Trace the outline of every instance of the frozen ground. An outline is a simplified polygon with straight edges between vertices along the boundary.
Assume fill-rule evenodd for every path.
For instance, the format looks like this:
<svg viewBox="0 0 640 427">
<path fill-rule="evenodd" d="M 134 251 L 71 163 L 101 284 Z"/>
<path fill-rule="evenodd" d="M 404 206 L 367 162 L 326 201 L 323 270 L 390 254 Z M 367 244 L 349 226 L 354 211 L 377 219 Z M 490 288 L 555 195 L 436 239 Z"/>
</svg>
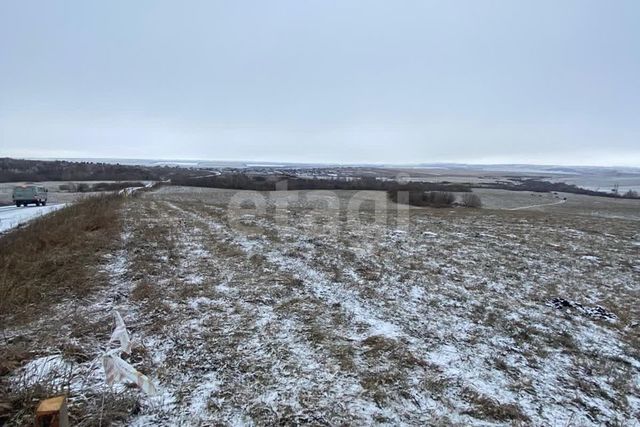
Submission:
<svg viewBox="0 0 640 427">
<path fill-rule="evenodd" d="M 262 210 L 250 209 L 236 199 L 238 192 L 168 187 L 127 200 L 121 249 L 103 261 L 104 290 L 81 301 L 63 301 L 47 315 L 58 320 L 54 329 L 49 318 L 4 334 L 10 337 L 25 336 L 37 343 L 39 333 L 55 338 L 55 343 L 33 355 L 34 361 L 16 369 L 14 378 L 30 382 L 34 372 L 62 367 L 70 371 L 71 405 L 86 407 L 87 419 L 97 420 L 102 393 L 108 392 L 104 405 L 110 408 L 117 395 L 134 406 L 126 425 L 481 425 L 587 426 L 592 425 L 637 425 L 640 414 L 640 359 L 639 320 L 640 234 L 637 221 L 540 212 L 449 209 L 412 209 L 399 212 L 394 204 L 378 209 L 362 195 L 340 191 L 337 202 L 328 192 L 281 193 Z M 102 372 L 94 360 L 106 343 L 112 324 L 110 311 L 118 308 L 131 332 L 134 350 L 129 360 L 157 384 L 161 395 L 148 399 L 132 388 L 119 387 L 113 395 L 104 385 Z M 299 197 L 286 208 L 275 210 L 285 199 Z M 247 192 L 259 203 L 263 195 Z"/>
<path fill-rule="evenodd" d="M 8 230 L 27 223 L 29 221 L 40 216 L 48 214 L 65 206 L 65 204 L 55 204 L 57 205 L 20 207 L 12 206 L 0 206 L 0 233 L 6 232 Z"/>
</svg>

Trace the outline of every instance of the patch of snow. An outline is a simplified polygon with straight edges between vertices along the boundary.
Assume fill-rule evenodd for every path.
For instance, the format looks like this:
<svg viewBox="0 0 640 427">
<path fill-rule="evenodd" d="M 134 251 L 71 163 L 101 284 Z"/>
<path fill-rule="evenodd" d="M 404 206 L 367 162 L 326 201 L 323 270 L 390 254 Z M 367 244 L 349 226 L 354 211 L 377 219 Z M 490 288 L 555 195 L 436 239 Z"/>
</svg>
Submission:
<svg viewBox="0 0 640 427">
<path fill-rule="evenodd" d="M 62 385 L 71 374 L 72 364 L 64 360 L 61 355 L 51 355 L 38 358 L 31 361 L 23 367 L 19 374 L 14 379 L 18 382 L 17 386 L 30 386 L 40 382 L 50 383 L 53 385 Z"/>
<path fill-rule="evenodd" d="M 23 207 L 7 206 L 0 207 L 0 234 L 11 229 L 27 223 L 32 220 L 60 209 L 66 206 L 68 204 L 55 204 L 57 205 L 40 206 L 40 207 L 32 206 Z"/>
<path fill-rule="evenodd" d="M 211 395 L 218 390 L 220 386 L 220 382 L 216 377 L 215 372 L 210 372 L 201 376 L 199 384 L 191 393 L 190 400 L 190 404 L 187 409 L 190 415 L 198 420 L 206 419 L 208 416 L 208 405 Z"/>
</svg>

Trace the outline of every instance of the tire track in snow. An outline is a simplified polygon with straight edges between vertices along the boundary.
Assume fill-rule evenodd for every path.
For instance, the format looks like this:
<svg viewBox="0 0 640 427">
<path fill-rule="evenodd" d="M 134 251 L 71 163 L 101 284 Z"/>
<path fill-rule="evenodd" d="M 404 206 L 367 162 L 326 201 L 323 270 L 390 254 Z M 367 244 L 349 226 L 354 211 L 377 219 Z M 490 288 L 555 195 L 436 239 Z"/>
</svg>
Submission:
<svg viewBox="0 0 640 427">
<path fill-rule="evenodd" d="M 566 199 L 564 199 L 559 201 L 545 204 L 539 204 L 526 206 L 506 209 L 512 211 L 523 210 L 533 208 L 551 206 L 558 205 L 566 203 Z"/>
<path fill-rule="evenodd" d="M 311 290 L 312 294 L 329 305 L 339 304 L 352 316 L 355 321 L 369 325 L 369 331 L 349 338 L 361 340 L 373 335 L 382 335 L 392 338 L 404 338 L 414 342 L 415 338 L 403 332 L 402 328 L 395 323 L 385 320 L 371 307 L 361 302 L 359 297 L 344 288 L 342 284 L 331 281 L 324 273 L 318 270 L 302 259 L 287 257 L 280 248 L 268 247 L 263 242 L 250 241 L 245 237 L 238 237 L 239 230 L 233 234 L 228 231 L 225 226 L 202 216 L 194 212 L 190 212 L 194 217 L 207 224 L 216 232 L 222 232 L 250 255 L 254 253 L 264 255 L 268 261 L 283 271 L 304 282 L 307 287 Z M 291 234 L 295 233 L 298 241 L 303 240 L 303 235 L 296 230 L 288 228 L 287 232 Z M 173 204 L 173 209 L 181 209 Z"/>
<path fill-rule="evenodd" d="M 319 414 L 330 417 L 332 413 L 340 420 L 345 414 L 335 414 L 335 403 L 349 397 L 347 406 L 350 416 L 359 418 L 365 424 L 371 423 L 375 414 L 379 414 L 382 410 L 372 400 L 362 396 L 363 390 L 358 378 L 351 373 L 335 371 L 331 354 L 325 347 L 320 354 L 317 347 L 311 347 L 304 330 L 305 324 L 294 316 L 283 316 L 270 310 L 266 312 L 241 296 L 237 296 L 237 301 L 243 304 L 248 303 L 255 313 L 252 319 L 259 332 L 253 333 L 244 340 L 240 350 L 244 357 L 259 358 L 259 363 L 267 364 L 277 382 L 245 405 L 252 407 L 266 406 L 272 408 L 274 404 L 282 405 L 287 404 L 296 409 L 300 414 L 307 410 L 299 405 L 299 398 L 319 388 L 323 390 L 314 410 Z M 209 231 L 218 241 L 231 242 L 241 248 L 248 259 L 252 254 L 264 254 L 267 260 L 280 271 L 302 280 L 302 276 L 293 273 L 298 269 L 304 269 L 303 265 L 290 265 L 280 262 L 281 258 L 267 249 L 264 243 L 249 239 L 231 231 L 228 226 L 216 221 L 197 210 L 166 202 L 167 207 L 208 227 Z M 312 294 L 325 304 L 330 304 L 339 301 L 335 298 L 327 302 L 327 297 L 316 289 L 312 289 Z M 310 268 L 305 269 L 311 274 L 304 278 L 307 285 L 311 279 L 327 281 Z M 293 378 L 286 367 L 287 363 L 294 363 L 298 372 Z M 394 411 L 384 410 L 385 416 L 394 417 Z M 285 347 L 274 354 L 268 355 L 280 346 Z"/>
</svg>

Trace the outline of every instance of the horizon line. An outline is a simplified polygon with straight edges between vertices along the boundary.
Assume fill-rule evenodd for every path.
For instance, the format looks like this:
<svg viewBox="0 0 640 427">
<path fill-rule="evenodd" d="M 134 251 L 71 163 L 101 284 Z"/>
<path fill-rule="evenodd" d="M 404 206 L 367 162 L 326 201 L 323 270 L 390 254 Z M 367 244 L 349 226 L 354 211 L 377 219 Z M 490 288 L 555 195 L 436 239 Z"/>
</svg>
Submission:
<svg viewBox="0 0 640 427">
<path fill-rule="evenodd" d="M 583 165 L 556 163 L 549 163 L 493 162 L 452 161 L 392 163 L 380 162 L 347 162 L 343 163 L 337 162 L 291 161 L 254 160 L 240 159 L 209 159 L 187 158 L 150 158 L 128 157 L 33 157 L 18 157 L 6 156 L 6 158 L 41 161 L 68 161 L 72 162 L 87 161 L 102 161 L 107 164 L 116 161 L 136 161 L 157 162 L 176 163 L 183 162 L 202 163 L 211 162 L 230 163 L 255 164 L 266 167 L 276 167 L 280 165 L 292 166 L 298 165 L 342 167 L 410 167 L 433 166 L 525 166 L 579 168 L 609 168 L 640 169 L 640 165 L 599 165 L 595 164 Z"/>
</svg>

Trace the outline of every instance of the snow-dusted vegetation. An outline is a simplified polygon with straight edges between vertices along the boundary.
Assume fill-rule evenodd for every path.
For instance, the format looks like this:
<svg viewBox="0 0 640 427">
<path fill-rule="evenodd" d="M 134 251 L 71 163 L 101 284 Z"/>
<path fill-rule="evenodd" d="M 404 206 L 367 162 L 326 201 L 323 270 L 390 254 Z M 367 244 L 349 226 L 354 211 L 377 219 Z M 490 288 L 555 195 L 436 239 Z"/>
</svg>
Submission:
<svg viewBox="0 0 640 427">
<path fill-rule="evenodd" d="M 519 211 L 400 208 L 373 194 L 338 193 L 278 194 L 258 210 L 241 200 L 254 199 L 261 207 L 265 195 L 220 191 L 168 187 L 127 200 L 122 209 L 122 234 L 116 250 L 103 258 L 98 275 L 104 286 L 84 298 L 60 302 L 40 320 L 4 331 L 4 350 L 24 336 L 32 342 L 47 334 L 46 345 L 37 347 L 10 373 L 14 386 L 33 387 L 34 366 L 46 371 L 41 380 L 51 382 L 50 367 L 63 367 L 70 391 L 71 412 L 77 424 L 178 425 L 374 425 L 634 425 L 640 416 L 640 331 L 639 322 L 640 234 L 637 221 Z M 135 345 L 129 361 L 154 382 L 160 393 L 149 398 L 133 387 L 106 387 L 101 366 L 96 361 L 112 329 L 112 309 L 121 312 Z"/>
</svg>

